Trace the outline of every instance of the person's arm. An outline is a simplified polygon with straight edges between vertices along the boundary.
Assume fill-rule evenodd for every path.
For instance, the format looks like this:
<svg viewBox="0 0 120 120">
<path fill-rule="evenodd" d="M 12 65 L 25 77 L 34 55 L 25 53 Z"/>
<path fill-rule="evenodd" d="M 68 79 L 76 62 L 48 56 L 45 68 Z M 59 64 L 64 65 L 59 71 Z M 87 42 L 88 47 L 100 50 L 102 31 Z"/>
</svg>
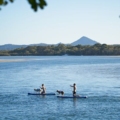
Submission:
<svg viewBox="0 0 120 120">
<path fill-rule="evenodd" d="M 40 89 L 43 89 L 43 87 L 40 87 Z"/>
</svg>

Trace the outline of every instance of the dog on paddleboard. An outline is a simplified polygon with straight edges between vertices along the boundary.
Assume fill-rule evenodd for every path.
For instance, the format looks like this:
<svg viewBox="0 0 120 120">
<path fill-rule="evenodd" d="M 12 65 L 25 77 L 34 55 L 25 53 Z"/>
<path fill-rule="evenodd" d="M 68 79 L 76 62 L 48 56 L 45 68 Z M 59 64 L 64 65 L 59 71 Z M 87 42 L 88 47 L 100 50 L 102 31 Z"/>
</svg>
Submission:
<svg viewBox="0 0 120 120">
<path fill-rule="evenodd" d="M 34 89 L 34 91 L 39 92 L 41 92 L 41 89 Z"/>
<path fill-rule="evenodd" d="M 57 90 L 56 92 L 60 95 L 64 95 L 64 91 Z"/>
</svg>

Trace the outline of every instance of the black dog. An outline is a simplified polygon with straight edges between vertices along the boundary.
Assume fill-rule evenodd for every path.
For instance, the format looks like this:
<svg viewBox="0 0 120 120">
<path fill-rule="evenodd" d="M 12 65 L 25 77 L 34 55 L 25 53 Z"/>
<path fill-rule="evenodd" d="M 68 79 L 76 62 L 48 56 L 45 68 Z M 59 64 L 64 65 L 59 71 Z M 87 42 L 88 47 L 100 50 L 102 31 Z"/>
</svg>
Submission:
<svg viewBox="0 0 120 120">
<path fill-rule="evenodd" d="M 57 90 L 56 92 L 59 94 L 64 95 L 64 91 Z"/>
<path fill-rule="evenodd" d="M 42 90 L 40 89 L 34 89 L 34 91 L 39 92 Z"/>
</svg>

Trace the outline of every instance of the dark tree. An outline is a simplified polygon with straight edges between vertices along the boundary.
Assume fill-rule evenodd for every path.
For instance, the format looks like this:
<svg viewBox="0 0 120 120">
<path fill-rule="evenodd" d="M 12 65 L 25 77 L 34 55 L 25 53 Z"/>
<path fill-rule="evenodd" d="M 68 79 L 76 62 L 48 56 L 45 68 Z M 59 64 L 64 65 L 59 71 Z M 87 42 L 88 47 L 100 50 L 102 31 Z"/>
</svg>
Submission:
<svg viewBox="0 0 120 120">
<path fill-rule="evenodd" d="M 47 4 L 45 0 L 27 0 L 33 10 L 36 11 L 39 9 L 37 8 L 43 9 L 44 9 L 44 8 Z M 5 6 L 9 3 L 12 3 L 16 0 L 0 0 L 0 6 Z M 0 9 L 1 9 L 1 8 L 0 7 Z"/>
</svg>

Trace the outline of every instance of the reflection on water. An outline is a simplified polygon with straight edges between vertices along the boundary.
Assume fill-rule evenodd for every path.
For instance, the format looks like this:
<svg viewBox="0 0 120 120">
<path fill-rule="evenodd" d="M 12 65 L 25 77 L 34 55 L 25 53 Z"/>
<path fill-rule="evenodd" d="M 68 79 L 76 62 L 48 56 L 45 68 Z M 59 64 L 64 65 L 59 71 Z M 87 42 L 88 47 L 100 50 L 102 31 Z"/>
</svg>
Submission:
<svg viewBox="0 0 120 120">
<path fill-rule="evenodd" d="M 75 98 L 73 100 L 73 106 L 76 107 L 78 100 L 79 99 Z"/>
</svg>

